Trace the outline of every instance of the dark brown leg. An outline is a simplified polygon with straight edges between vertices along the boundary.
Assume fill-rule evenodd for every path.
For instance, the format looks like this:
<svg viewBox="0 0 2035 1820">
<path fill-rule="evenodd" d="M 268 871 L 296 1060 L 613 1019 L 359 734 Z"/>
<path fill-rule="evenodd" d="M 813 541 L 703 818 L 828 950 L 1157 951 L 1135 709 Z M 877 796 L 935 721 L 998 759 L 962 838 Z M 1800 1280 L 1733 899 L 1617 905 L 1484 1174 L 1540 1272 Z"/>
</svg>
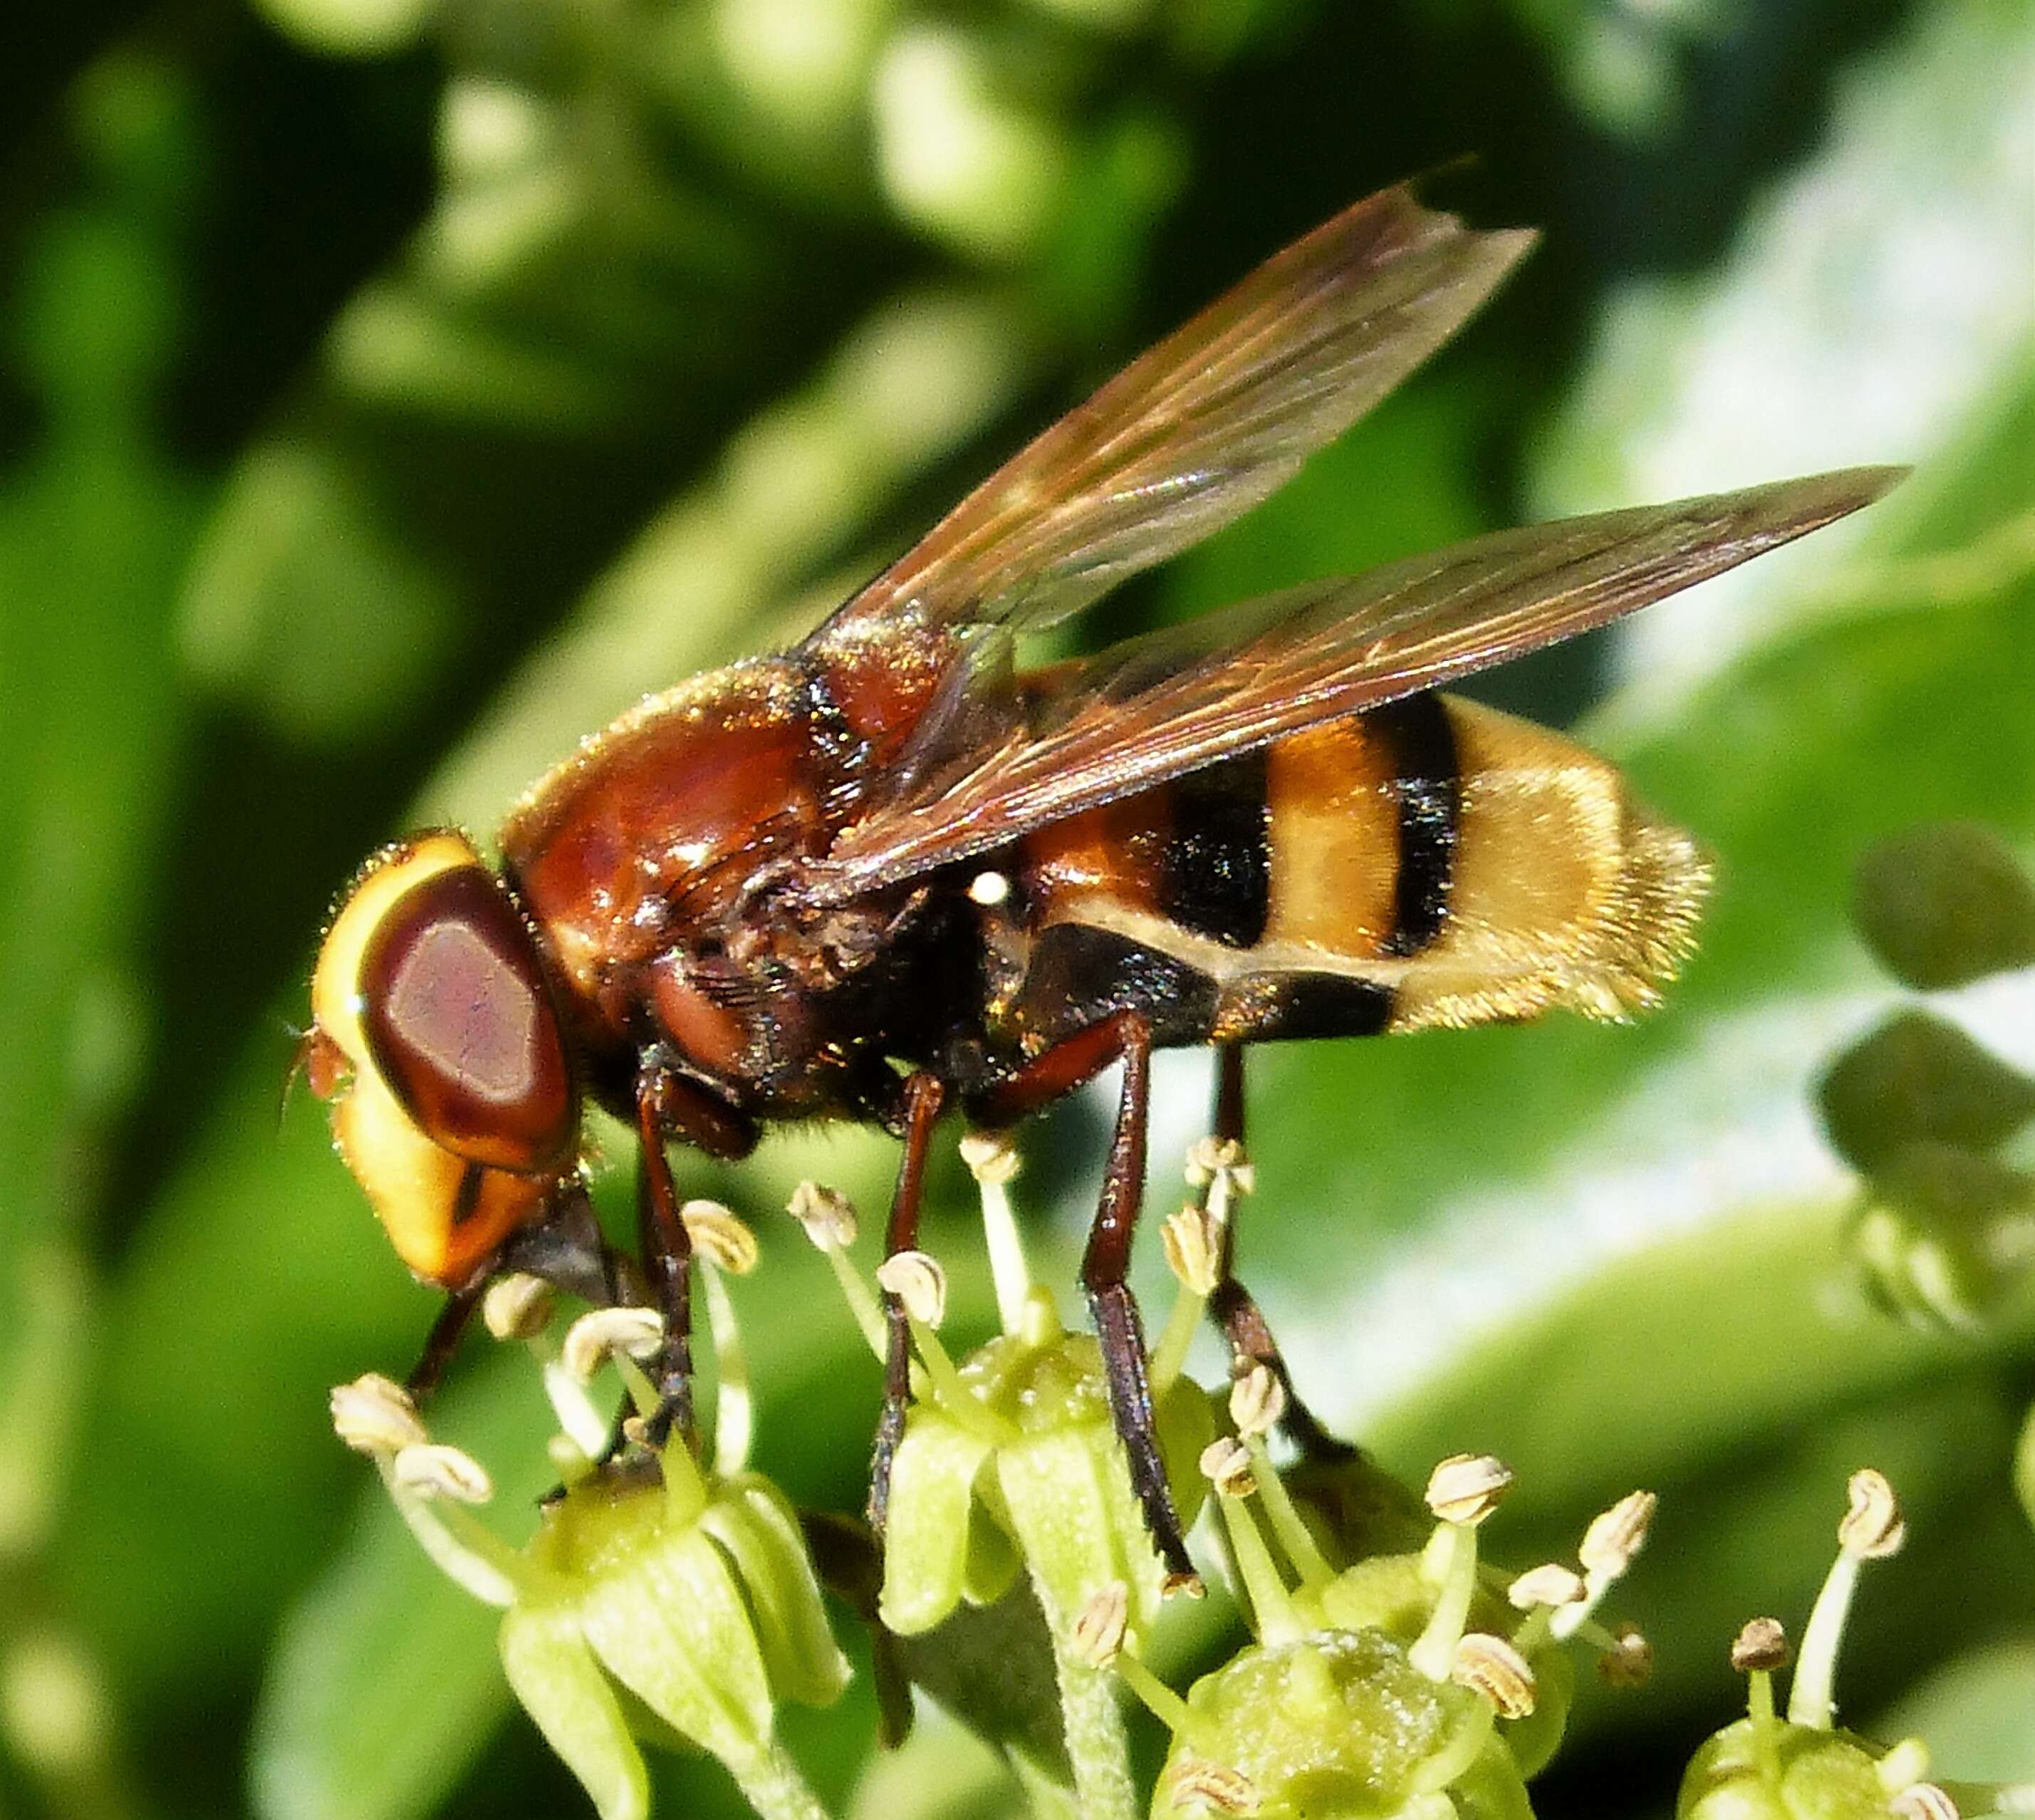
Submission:
<svg viewBox="0 0 2035 1820">
<path fill-rule="evenodd" d="M 682 1219 L 665 1147 L 665 1131 L 653 1076 L 647 1071 L 638 1080 L 637 1104 L 639 1164 L 636 1200 L 640 1250 L 654 1304 L 664 1321 L 664 1339 L 656 1358 L 653 1382 L 660 1400 L 645 1427 L 645 1438 L 652 1448 L 660 1446 L 675 1427 L 688 1449 L 697 1443 L 691 1397 L 690 1312 L 690 1243 Z"/>
<path fill-rule="evenodd" d="M 905 1111 L 904 1149 L 886 1238 L 886 1258 L 916 1247 L 922 1208 L 924 1171 L 933 1130 L 945 1097 L 945 1089 L 935 1076 L 920 1072 L 904 1081 L 901 1096 Z M 909 1397 L 909 1328 L 901 1299 L 887 1291 L 883 1293 L 887 1334 L 883 1406 L 875 1439 L 867 1512 L 871 1527 L 880 1539 L 885 1530 L 892 1465 L 902 1435 Z"/>
<path fill-rule="evenodd" d="M 450 1293 L 428 1331 L 421 1354 L 404 1384 L 414 1402 L 421 1404 L 429 1397 L 441 1381 L 459 1342 L 479 1305 L 493 1273 L 491 1267 L 483 1267 L 463 1287 Z"/>
<path fill-rule="evenodd" d="M 986 1123 L 1006 1123 L 1081 1086 L 1117 1060 L 1124 1065 L 1121 1097 L 1100 1204 L 1083 1259 L 1082 1279 L 1100 1345 L 1115 1426 L 1127 1449 L 1132 1482 L 1153 1539 L 1175 1583 L 1199 1586 L 1164 1475 L 1156 1435 L 1142 1325 L 1127 1277 L 1144 1179 L 1151 1050 L 1150 1025 L 1142 1013 L 1125 1010 L 1059 1043 L 986 1094 L 980 1109 Z"/>
<path fill-rule="evenodd" d="M 1236 1211 L 1233 1205 L 1224 1229 L 1220 1280 L 1209 1299 L 1209 1310 L 1224 1331 L 1236 1361 L 1263 1364 L 1274 1374 L 1285 1395 L 1281 1428 L 1306 1458 L 1322 1461 L 1349 1457 L 1357 1450 L 1325 1429 L 1296 1393 L 1288 1367 L 1254 1298 L 1232 1273 Z M 1240 1045 L 1223 1044 L 1217 1049 L 1217 1079 L 1213 1118 L 1213 1136 L 1242 1145 L 1244 1139 L 1243 1052 Z"/>
<path fill-rule="evenodd" d="M 716 1157 L 735 1160 L 747 1155 L 758 1141 L 754 1126 L 744 1115 L 655 1062 L 647 1061 L 637 1077 L 635 1098 L 640 1157 L 638 1189 L 638 1228 L 643 1265 L 655 1305 L 664 1322 L 664 1336 L 653 1375 L 660 1402 L 645 1426 L 645 1438 L 653 1447 L 661 1445 L 675 1427 L 690 1447 L 696 1440 L 691 1400 L 690 1315 L 690 1243 L 683 1224 L 664 1145 L 673 1136 Z"/>
</svg>

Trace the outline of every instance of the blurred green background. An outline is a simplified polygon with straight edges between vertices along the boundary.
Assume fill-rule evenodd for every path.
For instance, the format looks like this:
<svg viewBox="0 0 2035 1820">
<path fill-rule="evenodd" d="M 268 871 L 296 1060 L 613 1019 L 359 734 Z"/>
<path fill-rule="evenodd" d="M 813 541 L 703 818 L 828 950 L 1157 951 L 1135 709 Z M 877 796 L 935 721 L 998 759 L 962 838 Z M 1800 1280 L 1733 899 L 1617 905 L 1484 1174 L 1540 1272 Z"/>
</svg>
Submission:
<svg viewBox="0 0 2035 1820">
<path fill-rule="evenodd" d="M 1901 1326 L 1875 1307 L 1844 1245 L 1857 1183 L 1819 1131 L 1811 1085 L 1836 1054 L 1903 1000 L 1850 930 L 1851 868 L 1871 840 L 1924 818 L 1977 819 L 2035 857 L 2035 8 L 2010 0 L 84 0 L 0 22 L 0 1814 L 361 1820 L 584 1811 L 501 1686 L 487 1615 L 434 1581 L 325 1423 L 328 1384 L 407 1363 L 432 1307 L 385 1249 L 311 1103 L 277 1107 L 322 916 L 363 852 L 419 819 L 491 825 L 523 782 L 640 694 L 807 625 L 1023 434 L 1285 241 L 1381 183 L 1473 153 L 1446 192 L 1481 220 L 1539 224 L 1540 252 L 1458 344 L 1268 507 L 1085 623 L 1086 640 L 1498 525 L 1856 462 L 1914 461 L 1916 478 L 1867 517 L 1650 614 L 1621 634 L 1489 679 L 1495 699 L 1587 729 L 1720 859 L 1706 946 L 1664 1013 L 1633 1028 L 1545 1027 L 1260 1052 L 1245 1266 L 1319 1407 L 1416 1480 L 1440 1453 L 1491 1448 L 1522 1475 L 1489 1546 L 1520 1563 L 1568 1547 L 1591 1510 L 1635 1483 L 1664 1495 L 1657 1534 L 1623 1601 L 1660 1653 L 1649 1690 L 1595 1701 L 1540 1792 L 1544 1813 L 1663 1813 L 1688 1752 L 1741 1697 L 1724 1653 L 1744 1618 L 1806 1615 L 1852 1467 L 1882 1466 L 1910 1504 L 1912 1547 L 1869 1577 L 1839 1689 L 1850 1719 L 1924 1729 L 1947 1774 L 2035 1776 L 2035 1547 L 2010 1480 L 2014 1436 L 2035 1391 L 2035 1297 L 2009 1284 L 1969 1329 Z M 856 1507 L 878 1385 L 810 1248 L 769 1211 L 808 1173 L 880 1208 L 893 1160 L 881 1142 L 843 1134 L 782 1140 L 735 1175 L 687 1175 L 759 1220 L 765 1267 L 738 1285 L 762 1397 L 761 1463 L 802 1500 Z M 829 1796 L 871 1816 L 999 1812 L 992 1769 L 938 1723 L 863 1785 L 871 1709 L 865 1690 L 789 1733 Z M 528 1374 L 470 1356 L 438 1424 L 497 1468 L 512 1524 L 545 1480 Z M 1063 1283 L 1102 1146 L 1087 1103 L 1037 1130 L 1019 1195 Z M 1948 994 L 1935 1008 L 2008 1061 L 2035 1068 L 2035 980 L 2022 974 Z M 955 1270 L 957 1324 L 989 1318 L 964 1177 L 946 1157 L 931 1241 Z M 1154 1197 L 1202 1119 L 1206 1066 L 1191 1057 L 1163 1070 Z M 663 1811 L 732 1811 L 717 1769 L 671 1763 Z M 1167 1644 L 1176 1679 L 1221 1645 L 1216 1613 Z"/>
</svg>

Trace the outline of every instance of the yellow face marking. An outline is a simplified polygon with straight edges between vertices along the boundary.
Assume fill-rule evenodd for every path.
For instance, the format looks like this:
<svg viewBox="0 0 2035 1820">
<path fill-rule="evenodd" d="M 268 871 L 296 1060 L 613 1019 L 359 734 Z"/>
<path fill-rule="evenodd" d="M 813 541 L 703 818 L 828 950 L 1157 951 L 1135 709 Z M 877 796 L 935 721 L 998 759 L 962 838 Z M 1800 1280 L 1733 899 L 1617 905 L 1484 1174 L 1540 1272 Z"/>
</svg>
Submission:
<svg viewBox="0 0 2035 1820">
<path fill-rule="evenodd" d="M 517 1227 L 536 1213 L 554 1184 L 546 1177 L 525 1178 L 468 1162 L 438 1145 L 413 1123 L 377 1070 L 362 1028 L 359 985 L 364 952 L 390 908 L 412 889 L 442 872 L 482 863 L 476 850 L 462 835 L 442 830 L 392 847 L 374 861 L 338 911 L 322 948 L 310 987 L 314 1029 L 343 1053 L 352 1074 L 332 1105 L 334 1144 L 366 1193 L 400 1258 L 421 1277 L 450 1287 L 459 1285 Z"/>
</svg>

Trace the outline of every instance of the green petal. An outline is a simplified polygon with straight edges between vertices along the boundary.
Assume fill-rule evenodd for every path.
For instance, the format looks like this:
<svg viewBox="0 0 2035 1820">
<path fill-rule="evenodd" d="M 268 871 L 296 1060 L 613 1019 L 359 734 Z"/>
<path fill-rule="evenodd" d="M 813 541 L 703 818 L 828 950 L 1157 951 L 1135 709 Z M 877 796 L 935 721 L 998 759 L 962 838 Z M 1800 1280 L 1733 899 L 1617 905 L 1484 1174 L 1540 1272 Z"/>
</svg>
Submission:
<svg viewBox="0 0 2035 1820">
<path fill-rule="evenodd" d="M 972 1509 L 976 1479 L 991 1450 L 988 1442 L 962 1430 L 928 1407 L 913 1410 L 893 1462 L 880 1612 L 885 1625 L 900 1635 L 916 1635 L 939 1623 L 960 1602 L 968 1573 Z"/>
<path fill-rule="evenodd" d="M 586 1638 L 610 1672 L 671 1726 L 724 1760 L 747 1758 L 772 1732 L 772 1698 L 764 1661 L 748 1610 L 728 1560 L 717 1542 L 696 1527 L 646 1547 L 635 1560 L 613 1566 L 586 1588 L 579 1601 L 581 1622 Z"/>
<path fill-rule="evenodd" d="M 1132 1592 L 1130 1623 L 1134 1633 L 1149 1624 L 1157 1610 L 1163 1570 L 1150 1543 L 1112 1431 L 1104 1424 L 1044 1433 L 998 1450 L 995 1468 L 1001 1498 L 1021 1551 L 1040 1589 L 1049 1622 L 1057 1626 L 1070 1624 L 1096 1591 L 1122 1579 Z"/>
<path fill-rule="evenodd" d="M 585 1788 L 602 1820 L 647 1820 L 650 1810 L 646 1767 L 624 1719 L 615 1692 L 585 1644 L 576 1611 L 563 1604 L 520 1605 L 506 1613 L 498 1630 L 498 1647 L 507 1680 L 548 1743 Z"/>
<path fill-rule="evenodd" d="M 818 1707 L 831 1705 L 846 1687 L 852 1672 L 828 1624 L 818 1586 L 796 1514 L 776 1487 L 758 1475 L 744 1475 L 725 1485 L 700 1521 L 730 1555 L 747 1598 L 770 1686 L 779 1698 Z"/>
</svg>

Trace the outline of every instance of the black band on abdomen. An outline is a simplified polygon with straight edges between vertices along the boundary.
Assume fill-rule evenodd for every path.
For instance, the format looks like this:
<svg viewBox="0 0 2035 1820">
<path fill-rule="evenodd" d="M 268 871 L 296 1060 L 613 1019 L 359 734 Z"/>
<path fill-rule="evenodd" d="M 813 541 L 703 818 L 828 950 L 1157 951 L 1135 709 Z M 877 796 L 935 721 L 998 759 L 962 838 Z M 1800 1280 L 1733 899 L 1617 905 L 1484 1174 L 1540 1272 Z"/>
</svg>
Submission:
<svg viewBox="0 0 2035 1820">
<path fill-rule="evenodd" d="M 1395 774 L 1398 808 L 1398 859 L 1393 927 L 1381 945 L 1382 953 L 1397 957 L 1417 954 L 1438 938 L 1446 924 L 1458 837 L 1461 799 L 1459 762 L 1454 731 L 1445 703 L 1435 694 L 1419 694 L 1387 705 L 1366 717 L 1386 742 Z"/>
<path fill-rule="evenodd" d="M 1181 928 L 1232 949 L 1251 949 L 1262 938 L 1269 917 L 1270 886 L 1267 755 L 1260 750 L 1186 774 L 1170 785 L 1172 829 L 1163 848 L 1153 891 L 1154 908 Z"/>
</svg>

